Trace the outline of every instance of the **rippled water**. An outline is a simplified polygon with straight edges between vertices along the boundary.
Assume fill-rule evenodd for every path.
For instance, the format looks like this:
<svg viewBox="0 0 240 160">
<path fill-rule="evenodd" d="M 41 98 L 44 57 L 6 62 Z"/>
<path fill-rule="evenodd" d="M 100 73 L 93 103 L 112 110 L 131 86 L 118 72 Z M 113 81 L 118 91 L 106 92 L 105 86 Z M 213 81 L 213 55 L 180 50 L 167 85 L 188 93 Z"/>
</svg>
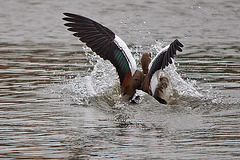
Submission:
<svg viewBox="0 0 240 160">
<path fill-rule="evenodd" d="M 0 11 L 0 112 L 0 159 L 25 159 L 29 158 L 42 159 L 236 159 L 240 158 L 240 58 L 239 35 L 240 4 L 239 0 L 225 0 L 161 1 L 154 0 L 122 1 L 91 0 L 87 1 L 42 1 L 38 0 L 30 1 L 19 0 L 5 1 L 1 0 Z M 141 98 L 139 104 L 120 104 L 118 76 L 111 64 L 100 59 L 92 54 L 89 49 L 72 36 L 63 25 L 63 12 L 71 12 L 81 14 L 94 19 L 109 27 L 126 42 L 137 60 L 144 51 L 150 51 L 155 55 L 160 48 L 177 38 L 185 45 L 184 52 L 177 54 L 175 65 L 168 67 L 168 73 L 173 76 L 171 80 L 174 90 L 174 98 L 171 105 L 161 105 L 149 96 L 139 91 Z"/>
</svg>

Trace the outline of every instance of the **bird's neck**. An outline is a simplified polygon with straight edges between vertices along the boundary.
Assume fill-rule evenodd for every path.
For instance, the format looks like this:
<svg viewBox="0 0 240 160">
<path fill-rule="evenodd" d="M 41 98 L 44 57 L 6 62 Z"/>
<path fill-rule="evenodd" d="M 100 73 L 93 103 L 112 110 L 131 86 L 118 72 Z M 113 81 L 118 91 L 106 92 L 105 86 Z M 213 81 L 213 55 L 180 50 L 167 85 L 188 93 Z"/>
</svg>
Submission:
<svg viewBox="0 0 240 160">
<path fill-rule="evenodd" d="M 148 74 L 148 67 L 151 61 L 151 54 L 149 53 L 143 53 L 142 58 L 141 56 L 141 61 L 142 69 L 144 74 Z"/>
</svg>

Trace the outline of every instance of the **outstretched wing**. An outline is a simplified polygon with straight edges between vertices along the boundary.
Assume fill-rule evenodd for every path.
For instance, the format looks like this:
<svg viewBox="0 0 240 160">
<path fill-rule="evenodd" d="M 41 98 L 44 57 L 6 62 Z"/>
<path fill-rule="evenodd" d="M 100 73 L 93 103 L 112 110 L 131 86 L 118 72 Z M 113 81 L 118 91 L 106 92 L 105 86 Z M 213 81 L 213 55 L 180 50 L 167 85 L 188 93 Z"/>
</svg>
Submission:
<svg viewBox="0 0 240 160">
<path fill-rule="evenodd" d="M 68 30 L 74 32 L 73 36 L 79 37 L 79 40 L 83 42 L 102 58 L 105 60 L 107 59 L 108 60 L 115 66 L 120 79 L 121 86 L 126 86 L 129 82 L 129 81 L 134 74 L 137 68 L 136 63 L 129 49 L 123 40 L 112 32 L 111 30 L 104 26 L 88 18 L 78 15 L 70 13 L 64 13 L 65 17 L 62 19 L 69 22 L 63 25 L 69 27 Z"/>
<path fill-rule="evenodd" d="M 150 85 L 150 89 L 152 92 L 153 95 L 157 86 L 158 80 L 158 79 L 157 75 L 155 73 L 162 69 L 162 70 L 167 66 L 173 62 L 172 60 L 176 54 L 176 51 L 182 52 L 181 46 L 182 48 L 183 46 L 177 39 L 169 45 L 162 49 L 162 51 L 153 59 L 149 65 L 149 73 L 148 73 Z"/>
</svg>

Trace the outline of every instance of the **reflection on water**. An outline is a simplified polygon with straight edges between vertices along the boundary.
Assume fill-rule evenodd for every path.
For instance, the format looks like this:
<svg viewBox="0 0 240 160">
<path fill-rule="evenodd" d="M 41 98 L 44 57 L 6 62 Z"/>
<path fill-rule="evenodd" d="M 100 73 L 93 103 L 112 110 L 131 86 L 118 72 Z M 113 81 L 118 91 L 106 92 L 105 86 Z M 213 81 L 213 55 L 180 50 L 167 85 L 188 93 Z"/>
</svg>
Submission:
<svg viewBox="0 0 240 160">
<path fill-rule="evenodd" d="M 10 1 L 1 1 L 0 12 L 1 30 L 0 44 L 0 159 L 25 159 L 29 158 L 44 159 L 175 159 L 236 159 L 240 157 L 240 125 L 240 104 L 239 97 L 240 93 L 239 34 L 236 33 L 236 29 L 239 25 L 239 9 L 237 0 L 226 1 L 192 1 L 187 3 L 183 1 L 128 1 L 114 2 L 92 0 L 81 2 L 77 1 L 63 2 L 56 1 L 44 2 L 36 0 L 29 2 L 14 0 Z M 125 105 L 120 103 L 117 74 L 111 69 L 111 64 L 102 61 L 91 55 L 85 47 L 64 28 L 62 18 L 62 13 L 67 11 L 82 14 L 95 19 L 109 27 L 128 43 L 137 60 L 141 52 L 149 50 L 154 52 L 158 43 L 166 45 L 174 39 L 178 37 L 185 46 L 184 51 L 176 57 L 176 68 L 179 75 L 178 82 L 182 84 L 189 84 L 192 88 L 181 86 L 178 91 L 185 91 L 184 88 L 197 91 L 187 95 L 177 95 L 175 101 L 172 105 L 160 105 L 149 96 L 139 92 L 141 99 L 140 103 L 135 105 Z M 203 97 L 195 97 L 196 93 L 200 93 Z"/>
</svg>

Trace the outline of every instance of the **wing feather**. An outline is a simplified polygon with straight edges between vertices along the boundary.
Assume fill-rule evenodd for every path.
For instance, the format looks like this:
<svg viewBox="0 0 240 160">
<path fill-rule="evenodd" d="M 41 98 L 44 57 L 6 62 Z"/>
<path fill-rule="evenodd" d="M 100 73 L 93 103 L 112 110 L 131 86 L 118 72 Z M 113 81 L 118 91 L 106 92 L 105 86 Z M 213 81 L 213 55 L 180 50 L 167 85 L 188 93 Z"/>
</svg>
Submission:
<svg viewBox="0 0 240 160">
<path fill-rule="evenodd" d="M 104 26 L 86 17 L 70 13 L 64 13 L 65 17 L 62 19 L 68 22 L 63 25 L 67 26 L 69 31 L 74 32 L 74 36 L 79 38 L 79 40 L 83 42 L 95 52 L 102 58 L 106 60 L 107 59 L 108 60 L 115 66 L 119 76 L 121 84 L 122 86 L 123 81 L 126 82 L 126 79 L 129 79 L 129 71 L 131 74 L 131 76 L 133 76 L 136 70 L 136 63 L 129 49 L 123 40 L 114 34 L 111 30 Z"/>
<path fill-rule="evenodd" d="M 152 92 L 153 95 L 157 86 L 157 80 L 159 77 L 159 72 L 162 68 L 162 70 L 170 64 L 172 64 L 175 54 L 176 56 L 176 51 L 182 52 L 181 46 L 182 48 L 183 46 L 177 39 L 169 45 L 163 48 L 160 52 L 151 62 L 149 66 L 149 70 L 148 74 L 149 78 L 149 83 L 150 89 Z"/>
</svg>

